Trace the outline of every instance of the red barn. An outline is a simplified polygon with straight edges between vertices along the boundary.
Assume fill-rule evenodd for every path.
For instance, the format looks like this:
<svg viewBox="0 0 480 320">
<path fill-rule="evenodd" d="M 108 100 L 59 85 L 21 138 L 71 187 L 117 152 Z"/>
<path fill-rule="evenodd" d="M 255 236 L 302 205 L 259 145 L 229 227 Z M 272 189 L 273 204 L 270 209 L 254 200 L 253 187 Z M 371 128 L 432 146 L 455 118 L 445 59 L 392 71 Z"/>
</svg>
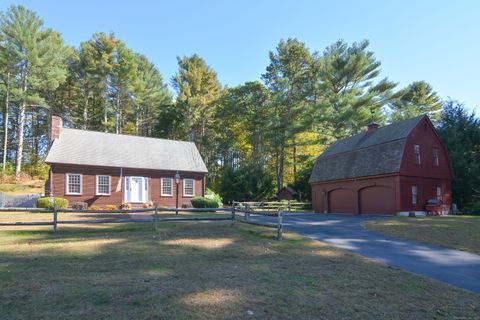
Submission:
<svg viewBox="0 0 480 320">
<path fill-rule="evenodd" d="M 175 207 L 178 199 L 178 206 L 191 206 L 190 200 L 195 196 L 203 196 L 205 192 L 205 179 L 207 169 L 194 143 L 188 142 L 109 133 L 64 128 L 60 117 L 53 116 L 52 119 L 51 144 L 45 161 L 50 165 L 50 175 L 46 185 L 46 193 L 58 197 L 67 198 L 71 206 L 76 202 L 85 202 L 89 205 L 120 205 L 127 202 L 138 206 L 151 201 L 161 206 Z M 177 174 L 178 185 L 175 178 Z"/>
<path fill-rule="evenodd" d="M 452 173 L 446 149 L 429 118 L 425 115 L 390 125 L 381 127 L 374 123 L 370 124 L 366 132 L 336 141 L 317 159 L 309 181 L 312 189 L 312 204 L 316 213 L 357 213 L 396 214 L 405 215 L 411 213 L 424 214 L 427 201 L 436 200 L 444 212 L 450 210 L 451 202 L 451 187 Z"/>
</svg>

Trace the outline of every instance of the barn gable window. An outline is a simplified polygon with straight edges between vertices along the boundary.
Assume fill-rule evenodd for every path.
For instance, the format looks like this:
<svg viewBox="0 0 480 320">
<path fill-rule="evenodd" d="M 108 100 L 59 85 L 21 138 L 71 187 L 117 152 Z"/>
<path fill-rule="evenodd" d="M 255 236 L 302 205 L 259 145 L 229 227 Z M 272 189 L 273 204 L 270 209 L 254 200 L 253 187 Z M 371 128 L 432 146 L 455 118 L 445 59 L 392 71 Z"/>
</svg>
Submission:
<svg viewBox="0 0 480 320">
<path fill-rule="evenodd" d="M 173 187 L 172 178 L 161 178 L 161 196 L 172 196 L 173 194 Z"/>
<path fill-rule="evenodd" d="M 434 148 L 433 151 L 433 165 L 435 166 L 439 166 L 439 152 L 437 148 Z"/>
<path fill-rule="evenodd" d="M 184 179 L 183 183 L 184 191 L 184 196 L 193 196 L 195 195 L 194 190 L 194 180 L 192 179 Z"/>
<path fill-rule="evenodd" d="M 412 204 L 415 205 L 418 203 L 418 197 L 417 186 L 413 186 L 411 187 L 412 199 Z"/>
<path fill-rule="evenodd" d="M 66 194 L 69 195 L 81 195 L 82 191 L 82 175 L 80 174 L 67 173 L 66 176 Z"/>
<path fill-rule="evenodd" d="M 97 175 L 96 178 L 96 195 L 110 195 L 110 176 L 106 175 Z"/>
<path fill-rule="evenodd" d="M 416 144 L 414 145 L 414 149 L 415 163 L 417 164 L 421 164 L 420 146 L 421 145 Z"/>
</svg>

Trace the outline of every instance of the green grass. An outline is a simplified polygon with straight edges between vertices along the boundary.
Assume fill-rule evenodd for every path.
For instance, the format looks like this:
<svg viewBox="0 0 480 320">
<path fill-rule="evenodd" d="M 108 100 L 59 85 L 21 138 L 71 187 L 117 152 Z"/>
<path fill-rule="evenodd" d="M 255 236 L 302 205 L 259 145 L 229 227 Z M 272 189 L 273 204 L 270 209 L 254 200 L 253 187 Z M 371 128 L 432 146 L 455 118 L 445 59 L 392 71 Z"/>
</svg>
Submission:
<svg viewBox="0 0 480 320">
<path fill-rule="evenodd" d="M 26 182 L 10 183 L 0 183 L 0 193 L 13 194 L 11 195 L 24 194 L 36 194 L 44 192 L 44 187 L 45 181 L 41 180 L 31 180 Z"/>
<path fill-rule="evenodd" d="M 418 217 L 414 218 L 402 217 L 397 217 L 386 220 L 369 221 L 364 225 L 369 229 L 388 235 L 445 247 L 480 254 L 480 216 L 436 216 L 434 217 Z"/>
<path fill-rule="evenodd" d="M 232 226 L 230 222 L 196 223 L 161 223 L 158 232 L 153 231 L 150 223 L 87 225 L 61 225 L 55 235 L 49 227 L 1 227 L 0 234 L 0 317 L 6 319 L 41 318 L 88 319 L 246 319 L 478 319 L 480 315 L 480 296 L 431 280 L 388 267 L 364 258 L 294 234 L 286 233 L 284 241 L 274 241 L 274 230 L 236 223 Z"/>
</svg>

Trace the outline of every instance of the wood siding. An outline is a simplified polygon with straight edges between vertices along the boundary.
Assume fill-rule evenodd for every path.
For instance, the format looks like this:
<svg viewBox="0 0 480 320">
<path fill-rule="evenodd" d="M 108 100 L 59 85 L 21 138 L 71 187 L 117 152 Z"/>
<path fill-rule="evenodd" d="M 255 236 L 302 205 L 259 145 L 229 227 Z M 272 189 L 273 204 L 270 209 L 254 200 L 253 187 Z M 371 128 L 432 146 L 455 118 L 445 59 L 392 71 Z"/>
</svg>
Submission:
<svg viewBox="0 0 480 320">
<path fill-rule="evenodd" d="M 120 205 L 124 202 L 124 196 L 125 180 L 122 181 L 122 190 L 119 192 L 115 192 L 116 187 L 120 178 L 120 168 L 51 164 L 51 171 L 52 194 L 57 197 L 61 197 L 66 198 L 69 202 L 70 206 L 76 202 L 87 202 L 89 206 L 94 205 L 100 206 L 109 205 Z M 176 171 L 161 171 L 123 168 L 123 177 L 130 176 L 135 176 L 148 177 L 149 193 L 147 199 L 163 207 L 175 207 L 176 197 L 176 188 L 175 181 L 173 181 L 173 192 L 172 196 L 161 196 L 160 188 L 161 178 L 174 178 Z M 185 172 L 180 172 L 181 180 L 178 187 L 179 195 L 178 199 L 180 207 L 185 206 L 191 207 L 191 197 L 183 196 L 183 179 L 194 179 L 194 186 L 195 196 L 204 196 L 205 192 L 205 174 L 201 173 Z M 68 173 L 82 174 L 82 195 L 66 195 L 66 174 Z M 96 175 L 110 175 L 110 195 L 96 195 Z"/>
</svg>

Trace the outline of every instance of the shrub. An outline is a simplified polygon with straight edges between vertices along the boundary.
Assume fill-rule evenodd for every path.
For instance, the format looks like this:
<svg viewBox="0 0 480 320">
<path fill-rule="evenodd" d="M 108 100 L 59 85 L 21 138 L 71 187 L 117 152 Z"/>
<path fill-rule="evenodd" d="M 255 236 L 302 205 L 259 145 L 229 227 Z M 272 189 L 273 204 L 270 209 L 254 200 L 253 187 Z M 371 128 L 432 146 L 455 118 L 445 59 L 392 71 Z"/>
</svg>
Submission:
<svg viewBox="0 0 480 320">
<path fill-rule="evenodd" d="M 462 211 L 462 214 L 469 215 L 480 215 L 480 201 L 475 201 L 477 202 L 468 203 L 470 204 L 465 205 Z"/>
<path fill-rule="evenodd" d="M 219 207 L 217 201 L 213 200 L 215 199 L 210 199 L 203 197 L 195 197 L 191 199 L 192 206 L 195 208 L 217 208 Z"/>
<path fill-rule="evenodd" d="M 43 208 L 52 209 L 54 208 L 54 204 L 56 204 L 59 209 L 67 208 L 68 206 L 68 200 L 63 198 L 55 197 L 53 197 L 54 201 L 54 203 L 51 203 L 50 200 L 52 197 L 42 197 L 37 200 L 37 208 Z"/>
<path fill-rule="evenodd" d="M 221 196 L 212 190 L 208 188 L 206 190 L 205 197 L 214 201 L 217 203 L 217 207 L 214 208 L 222 208 L 223 206 L 223 200 Z"/>
<path fill-rule="evenodd" d="M 97 206 L 92 206 L 87 209 L 91 210 L 101 210 L 101 208 Z"/>
<path fill-rule="evenodd" d="M 102 209 L 107 210 L 116 210 L 117 208 L 117 206 L 115 205 L 107 205 Z"/>
</svg>

